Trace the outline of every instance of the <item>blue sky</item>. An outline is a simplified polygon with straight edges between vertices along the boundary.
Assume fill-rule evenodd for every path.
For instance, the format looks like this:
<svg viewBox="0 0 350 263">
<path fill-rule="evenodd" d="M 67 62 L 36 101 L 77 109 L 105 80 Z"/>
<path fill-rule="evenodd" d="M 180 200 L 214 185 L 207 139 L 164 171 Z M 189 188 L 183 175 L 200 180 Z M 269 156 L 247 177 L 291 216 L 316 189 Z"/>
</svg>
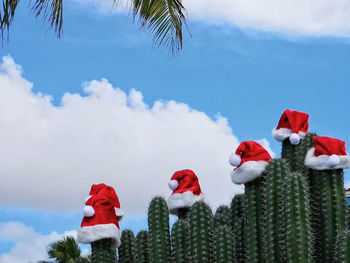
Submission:
<svg viewBox="0 0 350 263">
<path fill-rule="evenodd" d="M 48 137 L 47 146 L 43 151 L 48 155 L 52 154 L 50 161 L 58 159 L 59 172 L 34 159 L 19 168 L 3 169 L 1 173 L 9 176 L 4 179 L 10 186 L 37 179 L 36 174 L 51 172 L 59 177 L 67 176 L 66 181 L 83 172 L 84 187 L 79 188 L 74 196 L 66 193 L 75 191 L 75 180 L 69 188 L 55 177 L 49 178 L 53 183 L 46 188 L 61 196 L 67 195 L 67 200 L 45 202 L 45 192 L 36 189 L 45 188 L 45 184 L 32 186 L 42 197 L 35 196 L 25 185 L 18 187 L 26 198 L 14 197 L 3 183 L 0 187 L 0 252 L 8 255 L 0 258 L 0 262 L 22 262 L 15 250 L 29 235 L 23 237 L 12 237 L 5 229 L 9 222 L 17 222 L 17 227 L 26 229 L 44 245 L 54 231 L 59 235 L 76 229 L 80 225 L 81 213 L 78 204 L 88 192 L 86 185 L 97 180 L 113 180 L 107 174 L 111 171 L 123 172 L 136 163 L 127 161 L 120 171 L 112 165 L 113 158 L 120 159 L 123 152 L 99 149 L 97 136 L 113 137 L 113 132 L 100 131 L 98 122 L 118 123 L 117 127 L 106 125 L 124 137 L 123 129 L 136 141 L 158 143 L 156 136 L 141 134 L 139 130 L 150 131 L 156 126 L 160 130 L 168 131 L 169 136 L 161 139 L 170 146 L 152 151 L 152 143 L 145 144 L 144 148 L 134 148 L 134 141 L 126 142 L 125 150 L 142 169 L 153 173 L 163 173 L 164 181 L 154 183 L 152 178 L 143 181 L 138 177 L 133 179 L 145 188 L 151 188 L 152 195 L 167 194 L 166 183 L 174 169 L 191 168 L 200 170 L 203 175 L 203 187 L 210 182 L 209 177 L 217 171 L 223 183 L 228 182 L 230 168 L 227 162 L 228 151 L 233 151 L 238 141 L 266 139 L 278 158 L 281 144 L 273 140 L 271 133 L 284 109 L 289 108 L 310 113 L 310 130 L 322 135 L 340 138 L 350 145 L 349 122 L 350 45 L 348 36 L 340 30 L 326 28 L 315 33 L 306 26 L 304 31 L 295 33 L 277 22 L 275 27 L 269 22 L 261 28 L 256 24 L 243 25 L 245 20 L 225 19 L 197 15 L 188 24 L 192 37 L 185 33 L 184 48 L 175 58 L 171 57 L 165 48 L 158 49 L 152 48 L 152 37 L 148 32 L 140 31 L 130 15 L 102 11 L 89 4 L 83 5 L 75 1 L 66 3 L 63 38 L 58 40 L 50 30 L 37 19 L 22 5 L 17 12 L 10 33 L 10 41 L 4 43 L 0 53 L 1 57 L 9 55 L 14 63 L 21 66 L 23 75 L 10 74 L 12 79 L 28 80 L 34 87 L 10 106 L 2 108 L 20 119 L 18 130 L 32 122 L 37 124 L 36 116 L 45 119 L 49 111 L 60 111 L 64 116 L 77 115 L 68 122 L 58 118 L 52 131 L 58 131 L 60 146 Z M 120 190 L 125 206 L 130 206 L 130 216 L 121 224 L 121 228 L 131 228 L 136 231 L 146 227 L 145 214 L 132 190 Z M 18 134 L 16 144 L 12 144 L 14 151 L 26 151 L 33 146 L 40 127 L 27 126 L 30 132 Z M 76 164 L 73 160 L 83 154 L 77 149 L 69 148 L 75 138 L 97 150 Z M 110 104 L 108 94 L 117 100 L 124 97 L 127 102 L 124 108 L 117 108 L 128 113 L 119 115 L 110 113 L 115 110 Z M 103 168 L 99 175 L 89 177 L 89 171 L 97 173 L 89 164 L 100 152 L 106 155 L 96 162 Z M 184 145 L 181 150 L 192 153 L 193 163 L 174 154 L 177 145 L 181 139 Z M 24 98 L 39 104 L 40 114 L 26 115 L 32 108 L 21 107 Z M 157 109 L 153 106 L 158 100 L 167 114 L 165 119 L 157 115 Z M 222 153 L 224 160 L 218 164 L 201 165 L 206 159 L 215 163 L 216 153 Z M 229 197 L 242 189 L 230 185 L 224 194 Z M 19 93 L 11 96 L 11 91 L 0 88 L 0 92 L 11 98 L 19 97 Z M 185 137 L 177 136 L 179 125 L 189 132 Z M 146 121 L 151 113 L 159 117 L 150 124 Z M 97 113 L 96 122 L 79 122 L 86 117 L 94 119 Z M 64 159 L 65 151 L 74 152 L 70 159 Z M 52 104 L 44 101 L 45 94 L 52 97 Z M 118 178 L 117 183 L 127 187 L 132 186 Z M 174 160 L 174 165 L 167 170 L 168 159 Z M 28 148 L 16 148 L 23 140 Z M 59 157 L 47 151 L 52 146 Z M 208 189 L 208 197 L 214 197 L 212 190 Z M 346 171 L 346 180 L 350 182 L 350 174 Z M 174 124 L 167 124 L 166 119 L 172 119 Z M 18 90 L 22 89 L 22 82 L 18 82 Z M 146 115 L 138 115 L 137 111 L 144 111 Z M 72 130 L 77 128 L 77 134 L 71 135 Z M 49 119 L 45 125 L 54 125 Z M 25 156 L 10 153 L 18 158 Z M 221 203 L 228 199 L 218 198 Z M 65 142 L 64 136 L 71 138 Z M 148 159 L 144 164 L 140 159 Z M 8 68 L 15 66 L 10 62 Z M 53 184 L 57 183 L 57 192 Z M 160 157 L 168 154 L 169 158 Z M 21 120 L 16 114 L 22 115 Z"/>
</svg>

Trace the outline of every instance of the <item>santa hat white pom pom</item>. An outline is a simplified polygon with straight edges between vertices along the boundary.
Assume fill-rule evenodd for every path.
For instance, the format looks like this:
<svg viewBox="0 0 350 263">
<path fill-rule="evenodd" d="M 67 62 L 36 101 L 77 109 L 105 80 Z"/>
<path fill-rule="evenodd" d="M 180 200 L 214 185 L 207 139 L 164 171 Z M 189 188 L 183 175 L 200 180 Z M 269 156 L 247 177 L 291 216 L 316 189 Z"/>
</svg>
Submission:
<svg viewBox="0 0 350 263">
<path fill-rule="evenodd" d="M 83 211 L 84 216 L 86 217 L 90 217 L 94 216 L 95 212 L 92 206 L 84 206 Z"/>
<path fill-rule="evenodd" d="M 289 137 L 289 139 L 292 145 L 298 145 L 300 141 L 300 136 L 298 134 L 294 133 Z"/>
<path fill-rule="evenodd" d="M 235 154 L 231 154 L 231 156 L 229 158 L 229 163 L 233 166 L 238 166 L 241 162 L 241 157 L 239 155 Z"/>
<path fill-rule="evenodd" d="M 328 157 L 327 165 L 330 167 L 332 167 L 336 166 L 340 164 L 340 160 L 339 156 L 336 155 L 334 154 Z"/>
<path fill-rule="evenodd" d="M 173 190 L 177 189 L 178 185 L 178 181 L 176 180 L 172 180 L 170 181 L 169 181 L 168 185 L 171 190 Z"/>
</svg>

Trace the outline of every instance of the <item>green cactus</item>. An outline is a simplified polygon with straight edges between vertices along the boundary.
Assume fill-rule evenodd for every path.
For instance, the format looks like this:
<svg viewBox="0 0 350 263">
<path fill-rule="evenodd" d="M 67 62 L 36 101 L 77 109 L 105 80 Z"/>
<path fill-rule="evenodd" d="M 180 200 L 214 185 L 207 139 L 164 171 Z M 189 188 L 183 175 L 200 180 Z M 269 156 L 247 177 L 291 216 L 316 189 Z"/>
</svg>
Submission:
<svg viewBox="0 0 350 263">
<path fill-rule="evenodd" d="M 307 178 L 302 173 L 293 173 L 285 178 L 285 209 L 286 243 L 286 261 L 282 261 L 288 263 L 312 262 L 312 236 L 310 218 L 310 210 L 308 186 Z"/>
<path fill-rule="evenodd" d="M 169 214 L 167 205 L 165 200 L 161 197 L 156 197 L 152 199 L 148 211 L 149 241 L 150 239 L 150 258 L 152 263 L 166 263 L 171 262 L 171 247 L 170 243 L 169 222 Z"/>
<path fill-rule="evenodd" d="M 226 225 L 221 225 L 217 228 L 215 228 L 215 240 L 216 246 L 215 244 L 216 250 L 216 263 L 229 263 L 233 262 L 233 249 L 232 251 L 233 236 L 230 227 Z"/>
<path fill-rule="evenodd" d="M 265 220 L 266 224 L 266 250 L 267 262 L 271 263 L 278 262 L 286 262 L 285 253 L 286 249 L 285 238 L 286 234 L 285 227 L 285 202 L 284 198 L 286 185 L 284 183 L 286 179 L 290 174 L 290 170 L 287 162 L 282 159 L 274 159 L 268 164 L 266 172 L 266 216 Z"/>
<path fill-rule="evenodd" d="M 231 223 L 230 214 L 231 214 L 230 209 L 228 206 L 222 205 L 217 208 L 217 209 L 213 219 L 213 227 L 216 228 L 223 225 L 230 227 L 231 227 Z"/>
<path fill-rule="evenodd" d="M 191 248 L 191 252 L 193 259 L 193 263 L 208 263 L 215 262 L 215 257 L 214 238 L 212 223 L 212 212 L 209 206 L 203 202 L 196 202 L 192 207 L 190 211 L 190 232 Z"/>
<path fill-rule="evenodd" d="M 148 231 L 144 230 L 138 233 L 136 237 L 136 262 L 139 263 L 146 263 L 150 262 L 150 252 L 149 239 L 149 235 Z"/>
<path fill-rule="evenodd" d="M 303 172 L 307 172 L 308 168 L 305 166 L 304 161 L 308 150 L 312 147 L 313 147 L 313 138 L 317 135 L 314 133 L 309 133 L 305 135 L 304 139 L 302 139 L 298 145 L 292 145 L 289 140 L 290 139 L 285 139 L 282 143 L 282 150 L 281 157 L 288 162 L 290 169 L 292 172 L 297 171 L 303 173 Z"/>
<path fill-rule="evenodd" d="M 320 239 L 316 244 L 320 245 L 319 252 L 320 262 L 334 262 L 334 252 L 333 254 L 334 245 L 337 235 L 344 232 L 347 227 L 348 219 L 344 188 L 344 175 L 342 169 L 329 169 L 331 170 L 312 171 L 312 176 L 318 176 L 317 180 L 319 180 L 320 186 L 320 203 L 316 204 L 318 206 L 313 208 L 313 211 L 317 211 L 315 215 L 320 217 L 319 224 L 319 230 L 317 234 Z"/>
<path fill-rule="evenodd" d="M 245 238 L 246 236 L 246 206 L 245 208 L 246 203 L 244 200 L 244 194 L 236 194 L 232 200 L 230 207 L 231 217 L 231 225 L 233 236 L 232 250 L 233 252 L 233 263 L 247 263 L 247 255 Z"/>
<path fill-rule="evenodd" d="M 350 262 L 350 232 L 349 230 L 345 230 L 337 236 L 337 237 L 335 245 L 335 258 L 334 262 L 339 263 L 346 263 Z"/>
<path fill-rule="evenodd" d="M 135 263 L 136 261 L 136 242 L 135 237 L 132 231 L 128 230 L 124 230 L 122 231 L 121 240 L 121 244 L 118 250 L 119 259 L 119 263 Z"/>
<path fill-rule="evenodd" d="M 177 215 L 179 219 L 187 219 L 189 217 L 190 207 L 182 207 L 184 208 L 179 208 L 177 211 Z"/>
<path fill-rule="evenodd" d="M 189 222 L 190 221 L 181 219 L 176 222 L 173 226 L 172 231 L 172 244 L 173 248 L 172 253 L 172 257 L 173 263 L 190 263 L 192 262 L 190 245 L 190 227 Z"/>
<path fill-rule="evenodd" d="M 102 239 L 91 243 L 91 253 L 92 253 L 91 257 L 92 263 L 115 263 L 116 261 L 116 251 L 112 246 L 112 239 L 108 238 L 109 239 Z"/>
<path fill-rule="evenodd" d="M 246 222 L 247 222 L 246 227 L 247 236 L 246 239 L 247 259 L 249 263 L 259 262 L 262 263 L 266 262 L 266 244 L 265 237 L 266 239 L 265 228 L 265 218 L 264 216 L 266 208 L 265 198 L 266 192 L 265 188 L 266 186 L 266 175 L 264 172 L 261 177 L 251 182 L 245 184 L 245 191 L 246 213 L 247 217 Z"/>
</svg>

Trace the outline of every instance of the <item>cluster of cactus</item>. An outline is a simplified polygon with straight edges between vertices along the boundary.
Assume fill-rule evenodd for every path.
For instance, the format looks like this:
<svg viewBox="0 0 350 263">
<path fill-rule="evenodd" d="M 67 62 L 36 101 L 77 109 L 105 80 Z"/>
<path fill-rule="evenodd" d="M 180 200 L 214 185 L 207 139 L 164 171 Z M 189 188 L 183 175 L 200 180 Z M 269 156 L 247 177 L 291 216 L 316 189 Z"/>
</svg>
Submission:
<svg viewBox="0 0 350 263">
<path fill-rule="evenodd" d="M 350 262 L 350 233 L 348 229 L 348 211 L 345 200 L 343 169 L 317 171 L 304 166 L 305 155 L 312 146 L 314 134 L 310 133 L 306 135 L 299 145 L 293 145 L 287 140 L 283 141 L 282 148 L 282 158 L 272 160 L 267 166 L 266 170 L 258 179 L 245 184 L 245 193 L 235 195 L 230 206 L 220 206 L 214 216 L 210 207 L 205 202 L 196 202 L 191 208 L 187 208 L 179 214 L 179 219 L 172 227 L 170 232 L 169 219 L 169 214 L 166 202 L 162 197 L 156 197 L 151 201 L 148 212 L 148 221 L 149 229 L 139 232 L 136 238 L 130 230 L 123 230 L 121 241 L 122 245 L 118 250 L 118 263 L 141 263 L 145 262 L 160 263 L 259 263 L 272 263 L 329 262 L 341 263 Z M 111 261 L 98 261 L 101 262 L 116 262 L 116 258 Z"/>
</svg>

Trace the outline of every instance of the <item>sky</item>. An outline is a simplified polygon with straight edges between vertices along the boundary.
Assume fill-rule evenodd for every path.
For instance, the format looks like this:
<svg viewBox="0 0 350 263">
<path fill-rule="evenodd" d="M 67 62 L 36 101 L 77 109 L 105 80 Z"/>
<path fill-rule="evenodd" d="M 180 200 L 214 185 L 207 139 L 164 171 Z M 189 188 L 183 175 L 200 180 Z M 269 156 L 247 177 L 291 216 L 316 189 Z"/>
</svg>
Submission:
<svg viewBox="0 0 350 263">
<path fill-rule="evenodd" d="M 240 1 L 183 0 L 187 9 L 189 33 L 185 32 L 184 48 L 176 57 L 172 57 L 166 48 L 153 48 L 151 34 L 139 28 L 125 8 L 110 10 L 111 2 L 106 0 L 99 4 L 95 1 L 67 0 L 64 4 L 64 21 L 63 36 L 60 40 L 41 20 L 35 18 L 25 3 L 20 3 L 9 33 L 9 41 L 4 41 L 0 51 L 0 171 L 1 175 L 0 196 L 0 263 L 35 262 L 46 258 L 46 245 L 65 235 L 75 235 L 82 218 L 82 206 L 92 184 L 103 182 L 114 186 L 126 215 L 121 224 L 121 229 L 129 228 L 135 232 L 147 228 L 146 215 L 148 202 L 156 195 L 166 197 L 171 194 L 166 184 L 175 170 L 192 169 L 198 176 L 207 200 L 214 210 L 219 204 L 227 204 L 234 195 L 243 191 L 243 187 L 232 184 L 230 177 L 231 167 L 226 160 L 242 140 L 258 140 L 276 157 L 280 157 L 281 145 L 272 138 L 271 131 L 276 126 L 282 112 L 288 108 L 310 113 L 310 131 L 341 139 L 350 145 L 349 123 L 350 41 L 349 2 L 344 0 L 323 1 L 267 0 L 263 5 L 258 0 Z M 346 170 L 345 179 L 349 186 L 350 174 Z M 82 246 L 84 254 L 89 246 Z"/>
</svg>

